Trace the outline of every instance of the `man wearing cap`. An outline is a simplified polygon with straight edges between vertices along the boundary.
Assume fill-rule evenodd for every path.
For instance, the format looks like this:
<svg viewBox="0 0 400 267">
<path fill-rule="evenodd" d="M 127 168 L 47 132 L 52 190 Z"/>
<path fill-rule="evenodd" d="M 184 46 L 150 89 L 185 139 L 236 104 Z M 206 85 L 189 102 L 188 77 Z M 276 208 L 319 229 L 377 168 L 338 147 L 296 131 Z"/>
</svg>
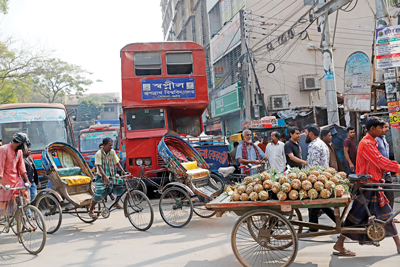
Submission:
<svg viewBox="0 0 400 267">
<path fill-rule="evenodd" d="M 0 188 L 4 185 L 10 185 L 10 187 L 21 187 L 21 176 L 24 181 L 30 185 L 30 183 L 27 175 L 23 157 L 23 150 L 27 149 L 27 148 L 30 143 L 29 139 L 25 133 L 16 133 L 13 137 L 13 141 L 10 143 L 0 147 Z M 17 190 L 13 192 L 0 189 L 0 216 L 5 214 L 10 215 L 17 209 L 16 204 L 14 200 L 13 195 L 18 196 L 18 192 Z"/>
</svg>

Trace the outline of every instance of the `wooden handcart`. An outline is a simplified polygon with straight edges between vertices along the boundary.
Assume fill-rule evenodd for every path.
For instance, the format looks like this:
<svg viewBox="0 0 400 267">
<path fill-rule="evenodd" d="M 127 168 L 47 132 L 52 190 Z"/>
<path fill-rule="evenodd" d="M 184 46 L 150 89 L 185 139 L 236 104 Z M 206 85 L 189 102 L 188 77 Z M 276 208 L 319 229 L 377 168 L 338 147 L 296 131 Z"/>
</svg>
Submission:
<svg viewBox="0 0 400 267">
<path fill-rule="evenodd" d="M 297 254 L 299 238 L 349 233 L 358 234 L 366 234 L 377 246 L 386 236 L 385 225 L 391 222 L 396 215 L 400 214 L 400 210 L 396 212 L 386 221 L 377 220 L 374 215 L 370 213 L 365 200 L 364 202 L 370 222 L 366 225 L 359 225 L 355 227 L 341 227 L 347 213 L 351 200 L 351 196 L 347 193 L 340 198 L 293 200 L 278 201 L 280 200 L 232 202 L 227 194 L 223 194 L 205 206 L 206 208 L 216 212 L 218 218 L 225 212 L 231 211 L 241 216 L 234 225 L 231 236 L 231 243 L 234 254 L 240 263 L 244 266 L 291 266 Z M 299 208 L 334 208 L 335 222 L 334 226 L 312 223 L 303 221 Z M 368 179 L 369 175 L 350 175 L 350 181 L 355 183 L 355 187 L 362 195 L 366 191 L 400 191 L 400 185 L 376 184 L 361 184 Z M 302 233 L 303 227 L 318 229 L 318 232 Z M 287 218 L 292 212 L 296 211 L 297 220 Z M 387 189 L 393 185 L 396 189 Z M 341 213 L 340 208 L 344 208 Z"/>
</svg>

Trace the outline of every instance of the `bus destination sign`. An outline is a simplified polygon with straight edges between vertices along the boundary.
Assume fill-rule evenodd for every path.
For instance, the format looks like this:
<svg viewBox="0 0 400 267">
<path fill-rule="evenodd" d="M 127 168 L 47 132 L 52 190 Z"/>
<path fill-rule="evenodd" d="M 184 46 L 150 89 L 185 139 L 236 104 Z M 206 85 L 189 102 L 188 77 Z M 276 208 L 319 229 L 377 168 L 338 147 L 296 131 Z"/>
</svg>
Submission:
<svg viewBox="0 0 400 267">
<path fill-rule="evenodd" d="M 142 88 L 142 100 L 149 100 L 172 99 L 192 99 L 196 97 L 195 88 L 195 83 L 194 78 L 171 78 L 169 79 L 159 79 L 145 80 L 141 80 Z"/>
</svg>

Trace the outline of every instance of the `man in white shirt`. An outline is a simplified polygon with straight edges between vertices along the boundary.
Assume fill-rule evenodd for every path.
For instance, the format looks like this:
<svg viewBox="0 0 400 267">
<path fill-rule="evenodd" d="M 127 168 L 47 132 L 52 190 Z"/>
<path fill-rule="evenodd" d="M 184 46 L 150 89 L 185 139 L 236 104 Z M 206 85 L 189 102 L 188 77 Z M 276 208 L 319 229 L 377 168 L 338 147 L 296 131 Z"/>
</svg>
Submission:
<svg viewBox="0 0 400 267">
<path fill-rule="evenodd" d="M 271 136 L 272 142 L 267 145 L 265 153 L 269 160 L 269 162 L 270 166 L 279 172 L 284 172 L 286 167 L 286 158 L 285 154 L 284 147 L 285 146 L 283 142 L 279 141 L 280 137 L 279 133 L 275 131 L 270 134 L 272 135 Z"/>
</svg>

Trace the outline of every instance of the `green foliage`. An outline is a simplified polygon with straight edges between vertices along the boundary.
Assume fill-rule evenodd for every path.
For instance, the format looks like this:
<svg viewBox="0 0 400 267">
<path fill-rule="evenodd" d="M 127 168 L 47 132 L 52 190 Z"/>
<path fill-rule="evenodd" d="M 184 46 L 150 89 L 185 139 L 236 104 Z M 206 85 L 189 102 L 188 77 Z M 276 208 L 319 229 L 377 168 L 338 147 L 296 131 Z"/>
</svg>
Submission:
<svg viewBox="0 0 400 267">
<path fill-rule="evenodd" d="M 76 65 L 70 64 L 59 59 L 50 59 L 44 60 L 38 62 L 36 70 L 33 76 L 33 90 L 46 98 L 47 102 L 52 103 L 68 94 L 82 95 L 82 94 L 89 89 L 87 87 L 93 83 L 93 81 L 85 77 L 91 73 Z"/>
<path fill-rule="evenodd" d="M 102 104 L 92 99 L 86 98 L 84 98 L 80 100 L 80 101 L 78 109 L 78 120 L 81 121 L 89 121 L 96 120 L 100 114 L 104 107 Z"/>
<path fill-rule="evenodd" d="M 8 12 L 8 10 L 9 0 L 0 0 L 0 13 L 7 14 Z"/>
</svg>

